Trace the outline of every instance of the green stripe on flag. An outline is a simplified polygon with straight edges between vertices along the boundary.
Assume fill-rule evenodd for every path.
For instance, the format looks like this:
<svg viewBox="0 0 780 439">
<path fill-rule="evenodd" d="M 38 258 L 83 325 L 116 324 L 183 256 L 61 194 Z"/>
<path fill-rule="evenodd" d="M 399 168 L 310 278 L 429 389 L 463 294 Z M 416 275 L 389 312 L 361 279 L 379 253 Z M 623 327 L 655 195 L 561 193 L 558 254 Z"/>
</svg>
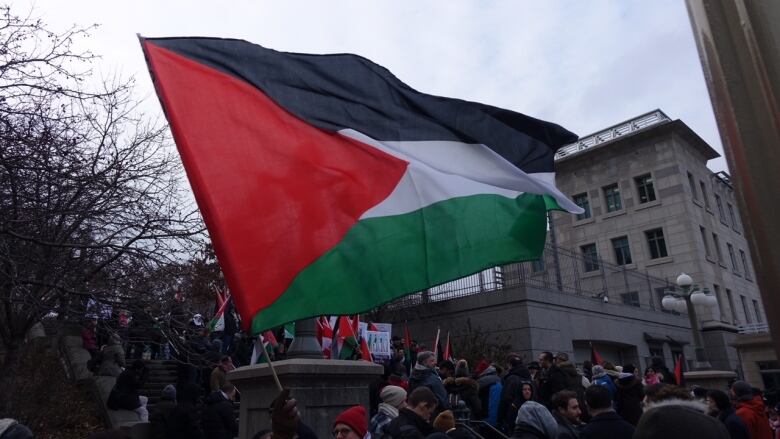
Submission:
<svg viewBox="0 0 780 439">
<path fill-rule="evenodd" d="M 543 250 L 546 236 L 546 196 L 525 194 L 513 199 L 498 195 L 486 194 L 445 200 L 407 214 L 369 218 L 354 225 L 339 244 L 302 271 L 279 299 L 254 317 L 252 324 L 253 333 L 284 324 L 301 316 L 346 315 L 364 312 L 396 298 L 475 273 L 487 268 L 513 262 L 538 259 Z"/>
</svg>

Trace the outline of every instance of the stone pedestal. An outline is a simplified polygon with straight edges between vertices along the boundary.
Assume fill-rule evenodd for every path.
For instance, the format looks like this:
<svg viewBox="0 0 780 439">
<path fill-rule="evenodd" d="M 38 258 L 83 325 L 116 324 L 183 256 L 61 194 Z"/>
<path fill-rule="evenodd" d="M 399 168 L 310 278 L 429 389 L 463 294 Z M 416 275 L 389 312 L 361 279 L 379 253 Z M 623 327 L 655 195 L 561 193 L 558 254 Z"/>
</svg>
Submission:
<svg viewBox="0 0 780 439">
<path fill-rule="evenodd" d="M 706 370 L 704 371 L 692 371 L 684 373 L 685 383 L 687 387 L 698 386 L 710 389 L 716 389 L 726 391 L 728 394 L 728 384 L 730 380 L 736 378 L 736 373 L 731 371 Z"/>
<path fill-rule="evenodd" d="M 382 366 L 362 361 L 357 361 L 310 359 L 291 359 L 274 362 L 274 366 L 283 387 L 290 390 L 291 397 L 296 399 L 302 421 L 308 426 L 321 438 L 331 437 L 332 422 L 341 411 L 353 405 L 362 405 L 367 408 L 369 404 L 369 385 L 383 373 Z M 267 364 L 258 364 L 239 368 L 229 373 L 227 379 L 237 387 L 241 394 L 240 413 L 240 439 L 249 439 L 260 429 L 271 429 L 269 407 L 279 393 Z"/>
</svg>

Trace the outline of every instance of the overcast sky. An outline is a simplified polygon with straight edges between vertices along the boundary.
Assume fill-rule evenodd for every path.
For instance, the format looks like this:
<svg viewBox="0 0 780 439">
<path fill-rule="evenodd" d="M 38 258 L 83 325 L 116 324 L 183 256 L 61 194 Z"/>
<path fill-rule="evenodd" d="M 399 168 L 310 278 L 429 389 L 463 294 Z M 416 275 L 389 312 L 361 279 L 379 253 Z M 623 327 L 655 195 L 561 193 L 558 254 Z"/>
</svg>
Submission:
<svg viewBox="0 0 780 439">
<path fill-rule="evenodd" d="M 36 0 L 34 13 L 58 29 L 73 23 L 101 25 L 87 42 L 92 51 L 103 56 L 99 70 L 137 76 L 140 94 L 148 97 L 150 111 L 160 112 L 135 33 L 150 37 L 169 36 L 208 36 L 241 38 L 276 50 L 312 53 L 346 52 L 360 54 L 384 66 L 409 85 L 422 92 L 477 101 L 506 108 L 558 123 L 582 136 L 660 107 L 673 119 L 681 119 L 722 155 L 722 148 L 683 0 L 630 1 L 626 0 L 600 1 L 359 1 L 298 2 L 290 1 L 137 1 Z M 716 171 L 727 169 L 723 158 L 710 161 L 709 167 Z M 17 1 L 14 5 L 19 12 L 29 8 L 29 1 Z"/>
</svg>

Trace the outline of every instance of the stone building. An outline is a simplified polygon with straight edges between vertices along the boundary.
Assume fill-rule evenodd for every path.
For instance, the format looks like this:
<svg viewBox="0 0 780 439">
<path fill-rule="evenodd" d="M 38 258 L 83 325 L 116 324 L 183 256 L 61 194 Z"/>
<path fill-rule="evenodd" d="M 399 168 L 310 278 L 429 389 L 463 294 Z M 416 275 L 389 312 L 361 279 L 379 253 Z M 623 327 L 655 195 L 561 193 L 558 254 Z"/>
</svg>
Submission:
<svg viewBox="0 0 780 439">
<path fill-rule="evenodd" d="M 722 370 L 739 370 L 738 353 L 733 345 L 739 326 L 762 324 L 765 318 L 731 184 L 726 172 L 714 173 L 705 165 L 719 154 L 680 120 L 671 120 L 659 109 L 582 138 L 576 143 L 562 148 L 556 157 L 556 185 L 587 212 L 578 216 L 556 211 L 551 216 L 549 244 L 540 260 L 500 267 L 408 297 L 391 305 L 383 317 L 390 322 L 407 322 L 414 337 L 430 344 L 437 327 L 452 331 L 456 347 L 467 323 L 503 340 L 530 360 L 545 350 L 570 352 L 578 363 L 590 358 L 591 345 L 606 359 L 620 363 L 632 362 L 646 366 L 652 357 L 664 357 L 669 368 L 680 353 L 693 360 L 692 337 L 687 316 L 663 309 L 660 302 L 666 291 L 674 288 L 676 276 L 685 271 L 701 289 L 707 289 L 718 298 L 718 307 L 698 310 L 706 351 L 712 366 Z"/>
<path fill-rule="evenodd" d="M 579 252 L 584 256 L 601 259 L 660 278 L 668 279 L 672 284 L 681 272 L 688 273 L 701 288 L 706 288 L 718 298 L 718 306 L 707 310 L 697 309 L 709 359 L 717 369 L 734 370 L 738 363 L 737 352 L 732 346 L 738 326 L 764 322 L 764 316 L 746 241 L 736 208 L 733 189 L 726 172 L 714 173 L 707 168 L 707 161 L 720 156 L 682 121 L 669 119 L 662 111 L 657 110 L 580 139 L 578 143 L 563 148 L 558 154 L 556 183 L 560 189 L 587 211 L 581 215 L 554 215 L 554 228 L 558 245 Z M 644 301 L 663 311 L 661 305 L 664 288 L 653 291 L 623 291 L 616 299 L 629 305 Z M 597 264 L 590 263 L 583 277 L 598 269 Z"/>
</svg>

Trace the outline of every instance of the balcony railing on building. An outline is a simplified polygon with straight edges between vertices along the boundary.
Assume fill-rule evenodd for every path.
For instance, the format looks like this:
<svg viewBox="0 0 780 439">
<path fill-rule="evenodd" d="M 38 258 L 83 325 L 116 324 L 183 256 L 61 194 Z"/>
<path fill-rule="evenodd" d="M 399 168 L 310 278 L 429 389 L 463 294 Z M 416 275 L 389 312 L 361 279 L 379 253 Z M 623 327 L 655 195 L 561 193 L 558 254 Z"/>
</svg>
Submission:
<svg viewBox="0 0 780 439">
<path fill-rule="evenodd" d="M 662 110 L 655 110 L 626 121 L 581 138 L 576 142 L 565 146 L 559 149 L 555 156 L 555 160 L 575 154 L 583 150 L 614 140 L 618 138 L 646 128 L 652 126 L 667 122 L 671 120 Z"/>
<path fill-rule="evenodd" d="M 677 314 L 661 308 L 660 303 L 666 289 L 673 288 L 672 281 L 652 276 L 646 272 L 630 269 L 601 260 L 583 256 L 581 253 L 547 243 L 543 254 L 539 260 L 512 264 L 488 269 L 476 274 L 449 282 L 402 298 L 387 305 L 390 310 L 411 307 L 427 303 L 445 301 L 473 295 L 495 292 L 519 286 L 540 288 L 554 292 L 574 295 L 612 303 L 673 314 Z"/>
<path fill-rule="evenodd" d="M 769 331 L 768 323 L 749 323 L 744 325 L 740 325 L 737 327 L 739 334 L 748 334 L 765 333 Z"/>
</svg>

